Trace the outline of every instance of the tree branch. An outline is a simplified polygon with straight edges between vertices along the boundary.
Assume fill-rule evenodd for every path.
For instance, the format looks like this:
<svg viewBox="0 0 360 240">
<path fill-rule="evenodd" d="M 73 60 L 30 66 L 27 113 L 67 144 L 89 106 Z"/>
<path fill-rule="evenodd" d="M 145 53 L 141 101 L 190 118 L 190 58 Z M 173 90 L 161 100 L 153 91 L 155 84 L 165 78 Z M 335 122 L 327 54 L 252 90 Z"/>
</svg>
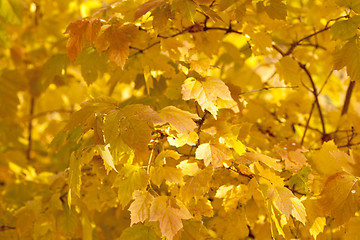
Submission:
<svg viewBox="0 0 360 240">
<path fill-rule="evenodd" d="M 26 157 L 29 161 L 31 160 L 32 142 L 32 130 L 33 126 L 32 123 L 33 115 L 34 111 L 35 97 L 31 96 L 30 103 L 30 114 L 29 112 L 30 117 L 28 125 L 28 145 L 26 153 Z"/>
<path fill-rule="evenodd" d="M 347 112 L 349 107 L 352 94 L 355 84 L 355 81 L 350 81 L 349 85 L 347 89 L 346 95 L 343 106 L 341 114 L 341 116 L 345 115 Z"/>
</svg>

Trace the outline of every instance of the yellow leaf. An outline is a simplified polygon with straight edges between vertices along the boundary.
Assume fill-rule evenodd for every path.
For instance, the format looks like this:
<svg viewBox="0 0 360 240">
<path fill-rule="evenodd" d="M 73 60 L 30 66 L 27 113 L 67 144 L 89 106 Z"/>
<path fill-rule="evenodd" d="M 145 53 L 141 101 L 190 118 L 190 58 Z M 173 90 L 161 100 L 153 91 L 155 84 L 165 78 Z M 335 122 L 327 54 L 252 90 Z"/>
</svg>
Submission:
<svg viewBox="0 0 360 240">
<path fill-rule="evenodd" d="M 294 218 L 301 222 L 305 225 L 306 217 L 306 213 L 304 205 L 303 205 L 299 199 L 294 196 L 294 197 L 291 198 L 292 204 L 293 204 L 293 208 L 291 214 Z"/>
<path fill-rule="evenodd" d="M 277 171 L 282 171 L 282 165 L 280 164 L 280 160 L 276 159 L 273 158 L 260 153 L 254 152 L 248 152 L 244 154 L 243 155 L 243 156 L 251 161 L 260 161 Z"/>
<path fill-rule="evenodd" d="M 288 84 L 292 86 L 297 86 L 301 85 L 301 70 L 299 66 L 296 61 L 289 56 L 284 56 L 286 57 L 281 58 L 275 65 L 280 78 L 284 80 L 286 84 Z"/>
<path fill-rule="evenodd" d="M 119 239 L 120 240 L 161 240 L 161 238 L 157 236 L 153 229 L 151 227 L 142 225 L 134 225 L 130 227 L 123 230 Z"/>
<path fill-rule="evenodd" d="M 200 172 L 201 171 L 196 162 L 191 163 L 190 164 L 188 160 L 183 160 L 185 161 L 179 162 L 181 163 L 176 166 L 182 170 L 183 175 L 194 176 Z"/>
<path fill-rule="evenodd" d="M 345 222 L 352 216 L 353 216 L 357 208 L 358 194 L 358 189 L 355 189 L 355 184 L 359 180 L 347 172 L 338 172 L 328 178 L 325 184 L 319 199 L 319 204 L 325 213 L 335 218 L 335 221 L 341 224 Z"/>
<path fill-rule="evenodd" d="M 165 180 L 169 182 L 180 183 L 180 182 L 182 179 L 183 174 L 182 174 L 181 170 L 173 167 L 166 167 L 168 166 L 162 167 L 155 167 L 153 171 L 151 173 L 151 181 L 156 185 L 160 187 L 161 183 Z"/>
<path fill-rule="evenodd" d="M 278 19 L 285 20 L 287 15 L 287 7 L 283 2 L 282 0 L 270 0 L 265 2 L 269 3 L 265 6 L 265 10 L 266 12 L 269 16 L 270 17 L 274 19 Z"/>
<path fill-rule="evenodd" d="M 351 79 L 353 81 L 359 81 L 360 79 L 360 71 L 358 66 L 360 65 L 360 46 L 358 37 L 354 37 L 354 38 L 350 40 L 340 49 L 334 52 L 334 68 L 335 70 L 339 70 L 345 67 L 348 75 Z"/>
<path fill-rule="evenodd" d="M 189 134 L 189 132 L 194 130 L 197 126 L 193 119 L 197 120 L 201 118 L 197 114 L 193 114 L 189 112 L 180 109 L 173 106 L 168 106 L 159 111 L 159 114 L 162 119 L 167 122 L 171 124 L 179 133 L 188 134 Z"/>
<path fill-rule="evenodd" d="M 109 150 L 109 144 L 105 145 L 107 146 L 101 145 L 97 145 L 97 149 L 100 154 L 100 155 L 107 165 L 113 169 L 117 172 L 118 172 L 115 167 L 114 163 L 113 158 Z"/>
<path fill-rule="evenodd" d="M 79 197 L 80 197 L 80 193 L 81 181 L 81 165 L 79 160 L 75 155 L 75 153 L 72 153 L 70 158 L 69 175 L 69 184 L 68 203 L 69 207 L 71 206 L 72 198 L 73 193 Z"/>
<path fill-rule="evenodd" d="M 147 161 L 149 154 L 148 145 L 152 137 L 153 124 L 158 123 L 162 123 L 163 121 L 157 113 L 152 109 L 148 106 L 138 104 L 128 105 L 123 108 L 119 108 L 109 111 L 106 117 L 104 125 L 104 135 L 107 143 L 110 143 L 110 145 L 119 137 L 121 137 L 124 143 L 134 150 L 135 156 L 135 160 L 139 162 L 143 161 Z"/>
<path fill-rule="evenodd" d="M 136 190 L 133 194 L 133 198 L 134 200 L 130 205 L 128 210 L 130 211 L 131 221 L 131 226 L 136 223 L 141 222 L 143 222 L 149 218 L 149 211 L 151 203 L 154 198 L 149 192 Z"/>
<path fill-rule="evenodd" d="M 232 156 L 231 150 L 226 147 L 226 146 L 218 144 L 214 144 L 204 143 L 206 144 L 201 144 L 197 149 L 195 155 L 197 159 L 204 159 L 204 163 L 206 167 L 207 166 L 211 163 L 214 167 L 222 167 L 223 165 L 223 161 L 230 159 Z"/>
<path fill-rule="evenodd" d="M 186 179 L 185 180 L 185 185 L 180 188 L 180 195 L 182 200 L 186 203 L 190 201 L 190 200 L 194 198 L 196 199 L 204 196 L 204 195 L 209 189 L 209 185 L 210 181 L 212 178 L 212 168 L 208 167 L 204 169 L 196 173 L 197 174 Z"/>
<path fill-rule="evenodd" d="M 152 200 L 150 211 L 150 221 L 159 221 L 162 235 L 166 237 L 170 240 L 172 240 L 178 231 L 183 228 L 182 219 L 188 219 L 192 218 L 192 216 L 186 207 L 178 200 L 172 197 L 166 196 L 160 196 Z"/>
<path fill-rule="evenodd" d="M 151 0 L 143 4 L 138 7 L 136 12 L 135 13 L 135 19 L 137 19 L 145 14 L 149 11 L 154 8 L 160 7 L 162 5 L 167 1 L 165 0 Z"/>
<path fill-rule="evenodd" d="M 324 228 L 326 225 L 326 218 L 324 217 L 317 217 L 309 230 L 310 233 L 314 238 L 316 240 L 317 236 L 322 232 L 323 232 Z"/>
<path fill-rule="evenodd" d="M 233 100 L 231 96 L 228 88 L 223 81 L 217 78 L 213 77 L 207 77 L 203 80 L 198 80 L 192 77 L 186 79 L 182 87 L 182 92 L 184 101 L 185 100 L 195 99 L 203 110 L 208 110 L 214 117 L 216 119 L 218 109 L 216 99 L 220 98 L 224 100 Z"/>
<path fill-rule="evenodd" d="M 335 0 L 336 4 L 340 5 L 338 6 L 343 6 L 351 9 L 358 13 L 360 13 L 360 2 L 357 0 Z"/>
<path fill-rule="evenodd" d="M 184 134 L 180 133 L 175 135 L 177 136 L 169 136 L 167 139 L 170 145 L 173 146 L 177 147 L 181 147 L 187 144 L 187 145 L 194 146 L 196 145 L 198 138 L 198 136 L 196 132 L 192 131 L 188 134 Z"/>
<path fill-rule="evenodd" d="M 114 183 L 114 187 L 118 187 L 118 197 L 120 203 L 121 203 L 123 210 L 127 204 L 131 201 L 133 193 L 136 190 L 143 189 L 147 186 L 148 182 L 148 176 L 145 169 L 137 165 L 135 165 L 125 164 L 121 169 L 115 179 Z"/>
<path fill-rule="evenodd" d="M 358 28 L 360 24 L 360 16 L 357 15 L 345 20 L 335 22 L 331 27 L 330 33 L 331 33 L 333 39 L 337 40 L 335 39 L 347 40 L 355 36 Z"/>
<path fill-rule="evenodd" d="M 203 240 L 208 238 L 209 236 L 207 228 L 203 225 L 202 221 L 184 220 L 183 223 L 183 231 L 182 231 L 180 236 L 180 240 Z"/>
<path fill-rule="evenodd" d="M 319 172 L 327 176 L 332 175 L 338 172 L 344 171 L 344 167 L 348 166 L 347 159 L 339 156 L 342 156 L 338 153 L 338 150 L 336 146 L 332 140 L 331 141 L 324 143 L 321 149 L 313 154 L 312 159 L 312 164 L 314 168 L 315 169 Z"/>
</svg>

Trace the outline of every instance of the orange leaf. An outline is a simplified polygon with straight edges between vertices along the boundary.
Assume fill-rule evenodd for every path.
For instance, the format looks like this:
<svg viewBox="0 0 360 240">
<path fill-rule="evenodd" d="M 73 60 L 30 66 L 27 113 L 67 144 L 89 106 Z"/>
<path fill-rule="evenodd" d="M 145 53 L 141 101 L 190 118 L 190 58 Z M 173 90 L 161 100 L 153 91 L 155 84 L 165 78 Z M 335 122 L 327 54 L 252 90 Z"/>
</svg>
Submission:
<svg viewBox="0 0 360 240">
<path fill-rule="evenodd" d="M 70 23 L 65 32 L 65 33 L 69 33 L 69 38 L 66 46 L 67 48 L 67 53 L 72 63 L 76 58 L 77 56 L 82 50 L 83 44 L 83 37 L 85 36 L 88 43 L 91 44 L 96 40 L 98 32 L 100 31 L 101 25 L 100 20 L 96 19 L 88 18 L 84 18 L 86 19 L 80 19 L 71 23 Z"/>
<path fill-rule="evenodd" d="M 123 68 L 128 58 L 130 52 L 129 47 L 131 41 L 135 36 L 137 27 L 130 25 L 114 24 L 112 25 L 107 25 L 103 27 L 103 31 L 97 39 L 95 46 L 100 55 L 102 51 L 107 50 L 109 59 L 116 63 L 119 67 Z"/>
</svg>

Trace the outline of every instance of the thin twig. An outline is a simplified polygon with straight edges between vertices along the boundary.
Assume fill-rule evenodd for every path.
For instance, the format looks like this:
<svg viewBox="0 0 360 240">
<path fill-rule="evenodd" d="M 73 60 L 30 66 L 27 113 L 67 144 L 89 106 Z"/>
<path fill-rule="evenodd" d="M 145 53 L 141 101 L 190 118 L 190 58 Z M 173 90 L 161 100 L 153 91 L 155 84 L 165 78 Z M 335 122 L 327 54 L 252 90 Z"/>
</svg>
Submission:
<svg viewBox="0 0 360 240">
<path fill-rule="evenodd" d="M 341 114 L 341 116 L 345 115 L 347 112 L 349 107 L 352 94 L 355 84 L 355 81 L 350 81 L 349 85 L 347 89 L 346 95 L 343 106 Z"/>
<path fill-rule="evenodd" d="M 249 93 L 258 92 L 266 90 L 275 89 L 296 89 L 300 87 L 298 86 L 281 86 L 277 87 L 275 86 L 272 86 L 268 87 L 263 87 L 265 88 L 251 90 L 244 92 L 239 93 L 239 95 L 241 95 Z"/>
<path fill-rule="evenodd" d="M 318 109 L 320 120 L 321 120 L 322 128 L 323 137 L 327 136 L 326 135 L 326 131 L 324 118 L 322 112 L 320 103 L 318 97 L 318 91 L 315 84 L 313 79 L 309 71 L 304 64 L 298 62 L 299 67 L 304 70 L 304 71 L 308 77 L 312 86 L 313 90 L 312 92 L 314 96 L 315 100 L 314 100 L 316 105 Z"/>
<path fill-rule="evenodd" d="M 306 134 L 309 127 L 310 120 L 312 116 L 313 111 L 315 104 L 315 102 L 312 103 L 314 104 L 312 104 L 308 119 L 307 120 L 304 131 L 301 141 L 301 143 L 299 144 L 303 145 Z"/>
</svg>

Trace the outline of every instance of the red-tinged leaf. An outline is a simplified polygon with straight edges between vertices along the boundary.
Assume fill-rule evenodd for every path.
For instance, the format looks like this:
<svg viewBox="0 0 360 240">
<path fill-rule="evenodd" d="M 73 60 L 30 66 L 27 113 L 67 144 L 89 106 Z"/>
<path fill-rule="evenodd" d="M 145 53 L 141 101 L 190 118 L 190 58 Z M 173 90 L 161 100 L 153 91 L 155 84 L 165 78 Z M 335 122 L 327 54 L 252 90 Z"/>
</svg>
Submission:
<svg viewBox="0 0 360 240">
<path fill-rule="evenodd" d="M 133 197 L 134 201 L 131 204 L 128 210 L 130 211 L 131 219 L 131 226 L 136 223 L 141 222 L 143 222 L 150 217 L 149 216 L 150 207 L 151 203 L 154 198 L 149 192 L 141 191 L 138 190 L 133 193 Z"/>
<path fill-rule="evenodd" d="M 214 167 L 222 167 L 223 165 L 223 161 L 230 159 L 232 157 L 231 150 L 226 147 L 226 146 L 218 144 L 214 144 L 204 143 L 206 144 L 201 144 L 196 151 L 195 155 L 197 159 L 204 159 L 204 163 L 206 167 L 207 166 L 211 163 Z"/>
<path fill-rule="evenodd" d="M 165 0 L 151 0 L 143 4 L 138 7 L 136 12 L 135 13 L 135 19 L 137 19 L 145 14 L 149 11 L 154 8 L 159 7 L 165 3 L 167 1 Z"/>
<path fill-rule="evenodd" d="M 198 80 L 192 77 L 186 79 L 182 87 L 182 94 L 184 100 L 188 100 L 192 99 L 196 100 L 201 107 L 203 111 L 208 110 L 214 117 L 216 119 L 218 108 L 217 99 L 220 98 L 224 100 L 233 100 L 231 96 L 228 88 L 225 83 L 221 80 L 217 78 L 213 77 L 208 77 L 203 80 Z"/>
<path fill-rule="evenodd" d="M 193 119 L 197 120 L 201 118 L 198 115 L 182 110 L 173 106 L 168 106 L 159 111 L 161 118 L 165 121 L 169 123 L 180 133 L 188 134 L 189 132 L 194 130 L 197 126 Z"/>
<path fill-rule="evenodd" d="M 160 225 L 161 232 L 163 236 L 167 237 L 167 239 L 172 240 L 178 231 L 183 228 L 182 219 L 189 219 L 193 217 L 183 203 L 176 199 L 172 197 L 166 196 L 161 196 L 153 199 L 150 210 L 150 221 L 159 221 Z"/>
<path fill-rule="evenodd" d="M 76 58 L 77 56 L 82 50 L 83 44 L 83 37 L 85 36 L 88 43 L 91 44 L 95 41 L 99 32 L 101 27 L 101 23 L 98 19 L 86 18 L 84 19 L 80 19 L 71 23 L 70 23 L 65 32 L 65 33 L 69 33 L 69 38 L 67 44 L 67 53 L 72 63 Z"/>
<path fill-rule="evenodd" d="M 104 26 L 102 32 L 97 39 L 95 46 L 100 55 L 102 51 L 108 50 L 107 51 L 109 59 L 116 63 L 119 67 L 123 68 L 128 58 L 130 52 L 129 47 L 130 43 L 135 37 L 137 30 L 136 26 L 132 25 L 112 24 L 114 25 L 108 25 Z"/>
</svg>

